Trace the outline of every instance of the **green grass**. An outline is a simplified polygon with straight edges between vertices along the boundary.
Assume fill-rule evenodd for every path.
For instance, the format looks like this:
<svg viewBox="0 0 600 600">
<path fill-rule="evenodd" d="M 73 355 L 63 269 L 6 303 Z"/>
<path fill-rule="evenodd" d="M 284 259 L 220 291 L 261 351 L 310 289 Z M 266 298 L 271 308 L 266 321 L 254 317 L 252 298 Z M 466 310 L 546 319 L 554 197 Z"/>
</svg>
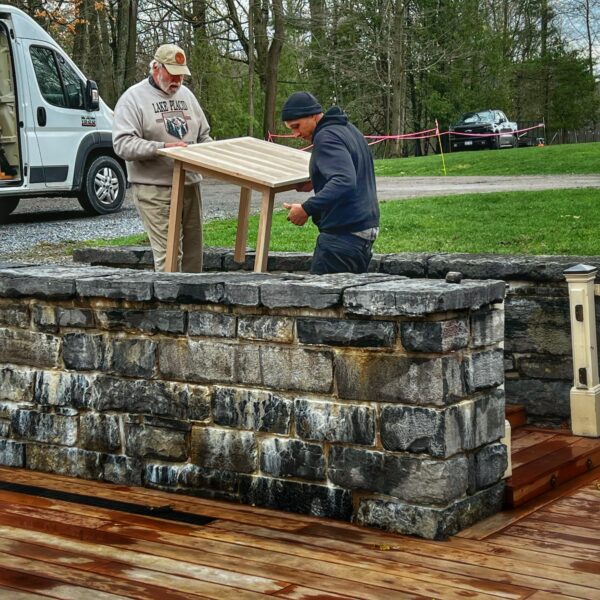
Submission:
<svg viewBox="0 0 600 600">
<path fill-rule="evenodd" d="M 598 174 L 598 161 L 600 154 L 600 143 L 559 145 L 540 147 L 531 147 L 496 150 L 485 150 L 456 152 L 444 155 L 447 174 L 456 176 L 497 175 L 536 175 L 559 174 Z M 443 175 L 442 160 L 441 155 L 430 155 L 423 157 L 377 160 L 375 166 L 377 176 L 424 176 Z"/>
<path fill-rule="evenodd" d="M 414 252 L 448 252 L 526 254 L 567 254 L 600 255 L 600 197 L 596 189 L 572 189 L 532 192 L 469 194 L 381 203 L 381 232 L 375 246 L 376 253 Z M 299 229 L 287 222 L 285 211 L 274 214 L 270 249 L 277 251 L 297 251 L 312 252 L 317 234 L 316 228 L 310 223 Z M 234 243 L 236 220 L 206 223 L 205 238 L 207 245 L 232 247 Z M 248 244 L 255 248 L 258 217 L 252 217 Z"/>
<path fill-rule="evenodd" d="M 382 204 L 381 232 L 374 251 L 381 253 L 396 252 L 445 252 L 530 254 L 600 255 L 600 207 L 597 189 L 572 189 L 534 192 L 497 193 L 440 197 Z"/>
<path fill-rule="evenodd" d="M 26 258 L 34 260 L 41 256 L 50 258 L 73 255 L 74 250 L 81 248 L 92 247 L 149 245 L 147 234 L 143 233 L 123 237 L 103 239 L 105 238 L 82 241 L 66 241 L 59 243 L 39 242 L 27 253 Z"/>
<path fill-rule="evenodd" d="M 149 243 L 148 237 L 146 233 L 142 233 L 140 234 L 134 234 L 118 238 L 89 240 L 78 242 L 70 242 L 77 248 L 107 246 L 125 246 L 148 245 Z"/>
<path fill-rule="evenodd" d="M 597 189 L 572 189 L 537 192 L 525 192 L 474 194 L 418 199 L 399 202 L 386 202 L 381 205 L 381 233 L 374 250 L 378 253 L 421 252 L 449 252 L 527 254 L 600 255 L 600 206 Z M 317 234 L 316 228 L 310 223 L 300 229 L 287 222 L 285 210 L 274 213 L 270 249 L 274 251 L 312 252 Z M 206 246 L 233 248 L 237 221 L 231 220 L 205 222 L 204 234 Z M 255 247 L 259 217 L 255 216 L 250 218 L 249 246 Z M 110 241 L 115 245 L 139 244 L 145 242 L 144 235 Z M 85 245 L 101 245 L 98 240 Z"/>
</svg>

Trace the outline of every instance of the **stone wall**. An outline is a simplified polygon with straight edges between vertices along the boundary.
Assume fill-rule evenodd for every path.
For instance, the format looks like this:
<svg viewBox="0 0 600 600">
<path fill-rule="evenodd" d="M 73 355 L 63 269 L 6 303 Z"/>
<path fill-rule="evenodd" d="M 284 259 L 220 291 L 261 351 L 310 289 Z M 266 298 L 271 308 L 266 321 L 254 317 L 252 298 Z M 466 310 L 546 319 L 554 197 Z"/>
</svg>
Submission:
<svg viewBox="0 0 600 600">
<path fill-rule="evenodd" d="M 504 429 L 503 359 L 502 348 L 504 282 L 463 280 L 460 284 L 383 274 L 315 276 L 236 273 L 184 275 L 95 267 L 41 267 L 0 265 L 0 464 L 126 484 L 148 486 L 347 520 L 431 538 L 445 537 L 500 509 L 507 449 L 500 442 Z"/>
<path fill-rule="evenodd" d="M 600 257 L 560 256 L 528 256 L 444 254 L 423 257 L 424 271 L 414 269 L 417 255 L 399 255 L 384 258 L 381 267 L 382 272 L 406 274 L 409 270 L 417 276 L 442 277 L 449 271 L 460 271 L 466 277 L 474 279 L 498 279 L 507 282 L 505 306 L 505 361 L 506 399 L 507 403 L 524 405 L 530 423 L 542 426 L 567 426 L 570 416 L 569 393 L 573 383 L 571 336 L 568 289 L 563 272 L 567 268 L 580 263 L 600 265 Z"/>
<path fill-rule="evenodd" d="M 564 425 L 570 416 L 569 393 L 572 383 L 572 367 L 568 293 L 563 271 L 567 268 L 580 263 L 600 266 L 600 257 L 562 256 L 529 256 L 414 253 L 375 256 L 371 265 L 372 271 L 410 277 L 444 278 L 448 271 L 459 271 L 467 278 L 504 280 L 507 284 L 505 308 L 505 345 L 506 399 L 508 403 L 524 404 L 530 423 L 551 426 Z M 76 260 L 93 264 L 142 268 L 152 268 L 152 254 L 148 247 L 128 247 L 124 248 L 88 249 L 77 251 Z M 245 264 L 240 266 L 234 262 L 232 250 L 213 248 L 207 250 L 205 256 L 208 269 L 223 271 L 252 268 L 254 255 L 249 253 Z M 269 258 L 269 271 L 304 271 L 309 268 L 311 255 L 291 253 L 273 253 Z M 600 305 L 596 311 L 600 330 Z"/>
</svg>

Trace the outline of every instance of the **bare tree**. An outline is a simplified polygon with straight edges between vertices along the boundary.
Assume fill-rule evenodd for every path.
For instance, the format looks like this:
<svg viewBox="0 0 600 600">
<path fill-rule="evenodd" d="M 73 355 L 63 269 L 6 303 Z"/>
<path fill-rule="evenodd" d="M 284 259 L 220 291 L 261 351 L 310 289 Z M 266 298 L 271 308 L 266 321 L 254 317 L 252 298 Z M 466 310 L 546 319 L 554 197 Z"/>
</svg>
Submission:
<svg viewBox="0 0 600 600">
<path fill-rule="evenodd" d="M 275 109 L 277 96 L 279 63 L 285 37 L 283 4 L 281 0 L 255 0 L 251 3 L 252 13 L 254 57 L 256 70 L 264 97 L 263 124 L 263 137 L 275 129 Z M 234 0 L 226 0 L 228 16 L 239 43 L 243 49 L 247 62 L 250 52 L 250 43 L 248 33 L 248 16 L 243 7 Z"/>
<path fill-rule="evenodd" d="M 566 38 L 570 44 L 583 50 L 587 57 L 589 72 L 593 77 L 595 65 L 598 57 L 598 44 L 600 36 L 600 0 L 557 0 L 557 14 L 561 20 L 562 28 Z"/>
</svg>

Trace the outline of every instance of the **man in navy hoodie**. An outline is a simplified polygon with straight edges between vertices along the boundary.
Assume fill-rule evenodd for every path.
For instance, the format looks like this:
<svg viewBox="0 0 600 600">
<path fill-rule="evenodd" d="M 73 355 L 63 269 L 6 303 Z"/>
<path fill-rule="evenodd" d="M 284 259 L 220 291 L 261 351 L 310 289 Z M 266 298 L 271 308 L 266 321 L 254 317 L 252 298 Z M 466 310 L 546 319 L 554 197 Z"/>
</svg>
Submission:
<svg viewBox="0 0 600 600">
<path fill-rule="evenodd" d="M 311 273 L 318 274 L 345 272 L 360 273 L 366 272 L 372 255 L 372 245 L 379 232 L 379 213 L 373 160 L 366 140 L 339 107 L 334 106 L 324 114 L 321 106 L 316 98 L 308 92 L 296 92 L 287 99 L 282 110 L 282 119 L 295 136 L 313 143 L 309 169 L 311 183 L 298 191 L 314 191 L 314 195 L 302 204 L 283 204 L 289 211 L 287 219 L 297 226 L 303 226 L 310 216 L 319 230 L 319 234 L 311 265 Z"/>
</svg>

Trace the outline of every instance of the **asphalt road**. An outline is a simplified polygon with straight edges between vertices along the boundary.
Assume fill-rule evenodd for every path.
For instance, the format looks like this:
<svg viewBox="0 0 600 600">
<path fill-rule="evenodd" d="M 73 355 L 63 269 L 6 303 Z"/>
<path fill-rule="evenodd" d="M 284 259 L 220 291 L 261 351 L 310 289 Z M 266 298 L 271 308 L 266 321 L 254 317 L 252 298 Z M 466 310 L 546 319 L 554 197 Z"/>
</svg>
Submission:
<svg viewBox="0 0 600 600">
<path fill-rule="evenodd" d="M 53 258 L 52 245 L 70 241 L 81 241 L 89 239 L 119 237 L 144 231 L 128 192 L 123 210 L 117 214 L 94 217 L 86 216 L 75 199 L 23 199 L 6 224 L 0 225 L 0 260 L 14 260 L 28 255 L 36 260 L 49 260 Z M 402 200 L 412 198 L 469 193 L 576 188 L 600 188 L 600 176 L 572 176 L 469 177 L 382 177 L 377 179 L 379 201 Z M 203 211 L 205 220 L 209 220 L 237 216 L 239 188 L 216 180 L 206 180 L 203 184 Z M 285 202 L 301 202 L 310 195 L 291 191 L 276 195 L 276 207 Z M 258 212 L 260 207 L 260 195 L 255 193 L 252 200 L 252 212 Z M 44 247 L 31 256 L 32 248 Z"/>
</svg>

